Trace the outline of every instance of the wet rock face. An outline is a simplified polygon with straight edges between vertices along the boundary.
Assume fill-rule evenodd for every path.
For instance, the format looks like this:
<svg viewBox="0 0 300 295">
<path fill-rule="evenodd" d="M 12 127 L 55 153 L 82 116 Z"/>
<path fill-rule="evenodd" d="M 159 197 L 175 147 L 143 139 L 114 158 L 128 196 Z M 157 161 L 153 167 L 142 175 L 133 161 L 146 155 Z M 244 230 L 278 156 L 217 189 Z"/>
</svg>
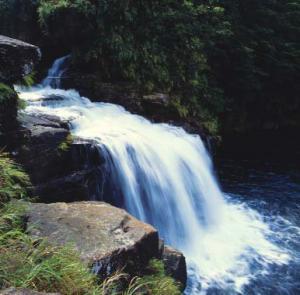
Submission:
<svg viewBox="0 0 300 295">
<path fill-rule="evenodd" d="M 38 47 L 24 42 L 1 35 L 0 36 L 0 81 L 7 83 L 11 83 L 15 82 L 23 77 L 28 74 L 32 72 L 33 68 L 38 62 L 41 56 Z"/>
<path fill-rule="evenodd" d="M 167 274 L 174 278 L 175 280 L 180 282 L 184 287 L 186 286 L 187 276 L 187 271 L 186 262 L 185 258 L 183 254 L 177 250 L 169 246 L 164 246 L 162 257 L 165 266 L 166 274 Z"/>
<path fill-rule="evenodd" d="M 158 233 L 153 227 L 139 221 L 130 215 L 126 211 L 114 207 L 103 202 L 74 202 L 76 203 L 30 204 L 27 215 L 29 234 L 36 238 L 45 237 L 52 243 L 58 245 L 65 245 L 69 243 L 73 244 L 80 255 L 83 261 L 92 266 L 94 272 L 100 276 L 105 277 L 116 271 L 125 267 L 128 272 L 134 272 L 144 268 L 150 259 L 158 256 Z"/>
<path fill-rule="evenodd" d="M 96 199 L 97 193 L 100 189 L 102 173 L 101 166 L 102 159 L 99 158 L 98 153 L 93 152 L 94 147 L 92 143 L 82 142 L 71 137 L 67 123 L 62 121 L 57 116 L 50 116 L 35 114 L 20 113 L 18 119 L 21 126 L 19 142 L 23 142 L 17 151 L 19 161 L 23 164 L 33 183 L 33 194 L 39 196 L 40 201 L 47 203 L 61 201 L 69 202 L 74 201 Z"/>
</svg>

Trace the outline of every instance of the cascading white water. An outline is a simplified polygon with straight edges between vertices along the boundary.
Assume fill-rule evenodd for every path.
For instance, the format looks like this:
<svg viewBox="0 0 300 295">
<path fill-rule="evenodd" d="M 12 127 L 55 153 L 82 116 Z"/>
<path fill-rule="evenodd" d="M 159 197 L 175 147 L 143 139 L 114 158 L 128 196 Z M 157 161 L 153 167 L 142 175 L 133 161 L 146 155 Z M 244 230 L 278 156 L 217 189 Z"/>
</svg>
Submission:
<svg viewBox="0 0 300 295">
<path fill-rule="evenodd" d="M 245 205 L 228 200 L 222 193 L 213 174 L 212 163 L 200 137 L 186 133 L 183 129 L 166 124 L 154 124 L 140 116 L 133 115 L 120 106 L 104 103 L 93 103 L 73 90 L 54 89 L 48 86 L 40 86 L 29 89 L 18 89 L 20 97 L 28 102 L 26 112 L 56 115 L 71 122 L 72 134 L 87 139 L 92 139 L 98 143 L 100 153 L 105 150 L 107 169 L 111 170 L 112 183 L 118 187 L 120 202 L 127 210 L 138 218 L 154 225 L 167 243 L 183 251 L 188 261 L 189 273 L 189 283 L 185 294 L 205 294 L 209 288 L 217 288 L 229 293 L 242 292 L 244 286 L 257 275 L 266 274 L 271 264 L 287 264 L 290 258 L 288 253 L 271 242 L 268 237 L 274 234 L 258 213 Z M 56 61 L 48 74 L 57 77 L 60 69 L 57 65 L 61 61 Z M 50 96 L 60 97 L 60 100 L 46 100 Z M 49 84 L 43 85 L 53 85 L 48 76 Z M 255 270 L 251 267 L 256 264 Z"/>
</svg>

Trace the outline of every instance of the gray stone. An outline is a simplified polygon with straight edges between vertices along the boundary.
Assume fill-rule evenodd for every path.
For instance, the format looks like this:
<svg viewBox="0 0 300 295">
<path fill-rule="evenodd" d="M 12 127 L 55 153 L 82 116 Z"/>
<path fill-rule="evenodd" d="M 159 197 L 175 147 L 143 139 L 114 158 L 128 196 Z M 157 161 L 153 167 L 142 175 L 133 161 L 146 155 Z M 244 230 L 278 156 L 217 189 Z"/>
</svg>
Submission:
<svg viewBox="0 0 300 295">
<path fill-rule="evenodd" d="M 160 93 L 155 93 L 148 95 L 144 95 L 142 99 L 142 102 L 152 104 L 158 105 L 162 105 L 167 106 L 170 101 L 170 96 L 168 94 Z"/>
<path fill-rule="evenodd" d="M 106 277 L 115 271 L 125 267 L 126 271 L 132 273 L 138 270 L 142 270 L 151 258 L 158 257 L 158 232 L 151 226 L 139 221 L 130 215 L 126 211 L 114 207 L 103 202 L 74 202 L 76 203 L 30 204 L 27 216 L 28 221 L 27 226 L 30 235 L 37 238 L 46 237 L 51 243 L 59 245 L 73 244 L 75 248 L 84 262 L 92 266 L 93 271 L 102 277 Z"/>
<path fill-rule="evenodd" d="M 164 250 L 162 256 L 165 267 L 166 273 L 172 277 L 177 281 L 181 282 L 181 283 L 184 289 L 185 288 L 187 279 L 187 272 L 186 261 L 184 255 L 179 251 L 169 246 L 164 246 Z"/>
<path fill-rule="evenodd" d="M 40 59 L 41 56 L 39 48 L 33 45 L 14 39 L 4 36 L 0 35 L 0 81 L 3 81 L 7 83 L 11 83 L 15 82 L 31 72 Z"/>
<path fill-rule="evenodd" d="M 94 151 L 94 147 L 92 142 L 87 142 L 74 139 L 70 141 L 69 135 L 68 124 L 55 116 L 20 113 L 18 117 L 21 127 L 21 135 L 19 140 L 22 144 L 17 150 L 18 159 L 22 163 L 30 177 L 33 184 L 33 195 L 38 195 L 41 201 L 46 203 L 60 201 L 70 202 L 73 201 L 96 199 L 97 192 L 100 190 L 102 173 L 101 166 L 103 159 L 99 159 L 99 154 Z M 66 148 L 61 148 L 62 142 Z M 65 142 L 68 138 L 68 143 Z"/>
</svg>

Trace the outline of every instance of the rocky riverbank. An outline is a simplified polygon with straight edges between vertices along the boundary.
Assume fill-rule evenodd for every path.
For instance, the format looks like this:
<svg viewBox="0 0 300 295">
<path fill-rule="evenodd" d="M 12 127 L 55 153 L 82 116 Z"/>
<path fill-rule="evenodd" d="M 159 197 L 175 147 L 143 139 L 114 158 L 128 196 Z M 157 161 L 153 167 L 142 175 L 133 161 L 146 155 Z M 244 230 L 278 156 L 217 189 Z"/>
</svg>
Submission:
<svg viewBox="0 0 300 295">
<path fill-rule="evenodd" d="M 64 122 L 54 116 L 42 116 L 35 114 L 28 114 L 20 110 L 17 117 L 18 99 L 14 90 L 10 88 L 12 83 L 18 81 L 31 72 L 39 59 L 39 51 L 37 47 L 12 39 L 1 36 L 0 41 L 0 57 L 3 65 L 0 76 L 2 82 L 12 94 L 13 105 L 1 104 L 1 128 L 5 134 L 5 142 L 15 142 L 8 150 L 13 153 L 15 158 L 23 165 L 32 182 L 31 195 L 37 196 L 37 200 L 45 203 L 24 203 L 27 211 L 23 214 L 24 226 L 27 234 L 34 240 L 45 239 L 54 246 L 72 245 L 79 254 L 81 260 L 96 274 L 103 280 L 121 270 L 131 277 L 147 275 L 147 266 L 152 259 L 160 260 L 164 266 L 166 274 L 172 276 L 184 289 L 187 279 L 185 258 L 180 252 L 167 246 L 160 240 L 156 229 L 135 219 L 126 212 L 103 202 L 90 202 L 96 198 L 103 161 L 97 153 L 93 153 L 94 146 L 92 142 L 83 141 L 79 138 L 73 138 L 69 131 L 68 122 Z M 31 290 L 13 288 L 0 291 L 1 294 L 30 294 Z M 109 195 L 105 200 L 110 201 Z"/>
</svg>

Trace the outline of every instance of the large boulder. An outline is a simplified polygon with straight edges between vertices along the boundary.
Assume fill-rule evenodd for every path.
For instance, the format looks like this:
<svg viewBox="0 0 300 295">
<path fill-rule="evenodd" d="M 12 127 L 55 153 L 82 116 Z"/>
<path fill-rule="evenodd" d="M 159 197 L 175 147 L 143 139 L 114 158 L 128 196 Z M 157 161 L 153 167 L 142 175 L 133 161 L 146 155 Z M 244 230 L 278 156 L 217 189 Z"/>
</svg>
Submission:
<svg viewBox="0 0 300 295">
<path fill-rule="evenodd" d="M 137 271 L 142 270 L 151 258 L 158 257 L 159 240 L 157 231 L 151 226 L 141 222 L 136 219 L 123 210 L 114 207 L 103 202 L 74 202 L 76 203 L 30 204 L 27 215 L 27 226 L 29 234 L 35 238 L 46 238 L 52 243 L 56 245 L 61 245 L 72 244 L 79 253 L 83 261 L 92 267 L 93 271 L 101 277 L 105 277 L 116 271 L 124 268 L 129 273 L 133 273 Z"/>
<path fill-rule="evenodd" d="M 33 45 L 14 39 L 1 35 L 0 36 L 0 81 L 4 81 L 6 83 L 13 83 L 27 75 L 32 71 L 34 67 L 40 59 L 41 56 L 39 48 Z"/>
</svg>

